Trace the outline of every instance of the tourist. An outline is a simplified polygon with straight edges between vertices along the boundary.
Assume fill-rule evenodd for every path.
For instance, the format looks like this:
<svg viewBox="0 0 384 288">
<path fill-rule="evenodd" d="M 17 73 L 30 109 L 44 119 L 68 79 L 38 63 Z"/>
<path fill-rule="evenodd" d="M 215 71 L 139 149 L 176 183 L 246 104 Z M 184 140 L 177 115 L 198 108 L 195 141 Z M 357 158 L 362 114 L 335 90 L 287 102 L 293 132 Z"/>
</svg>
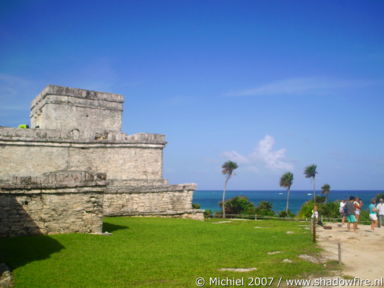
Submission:
<svg viewBox="0 0 384 288">
<path fill-rule="evenodd" d="M 341 200 L 343 201 L 340 201 L 339 211 L 342 222 L 342 227 L 345 223 L 345 218 L 344 209 L 346 202 L 346 200 Z"/>
<path fill-rule="evenodd" d="M 354 200 L 353 204 L 355 208 L 356 225 L 356 227 L 359 221 L 361 209 L 362 205 L 363 207 L 363 202 L 362 202 L 359 197 L 358 199 L 356 196 L 355 202 Z"/>
<path fill-rule="evenodd" d="M 311 217 L 313 220 L 313 222 L 321 226 L 323 226 L 323 224 L 321 220 L 319 218 L 318 206 L 316 205 L 315 205 L 312 211 L 312 215 Z"/>
<path fill-rule="evenodd" d="M 372 200 L 370 205 L 369 206 L 369 217 L 371 221 L 371 230 L 373 231 L 377 224 L 377 213 L 376 204 L 376 200 Z"/>
<path fill-rule="evenodd" d="M 311 218 L 313 219 L 314 217 L 316 221 L 318 220 L 319 216 L 318 210 L 318 206 L 316 205 L 315 204 L 312 210 L 312 214 Z"/>
<path fill-rule="evenodd" d="M 353 226 L 353 231 L 356 232 L 357 226 L 357 224 L 355 214 L 355 208 L 354 201 L 355 203 L 355 198 L 356 197 L 352 196 L 348 199 L 350 200 L 346 202 L 344 211 L 347 221 L 347 228 L 349 232 L 350 230 L 350 226 L 351 222 Z"/>
<path fill-rule="evenodd" d="M 378 216 L 378 225 L 379 229 L 383 224 L 384 226 L 384 203 L 382 198 L 378 200 L 380 201 L 379 202 L 376 207 Z"/>
</svg>

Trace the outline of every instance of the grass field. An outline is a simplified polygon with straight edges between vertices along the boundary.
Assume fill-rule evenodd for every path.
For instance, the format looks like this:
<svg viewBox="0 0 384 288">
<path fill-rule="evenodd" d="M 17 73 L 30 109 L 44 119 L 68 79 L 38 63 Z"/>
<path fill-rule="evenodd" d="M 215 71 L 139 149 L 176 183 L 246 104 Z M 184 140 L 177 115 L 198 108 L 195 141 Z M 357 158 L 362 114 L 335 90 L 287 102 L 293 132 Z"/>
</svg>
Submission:
<svg viewBox="0 0 384 288">
<path fill-rule="evenodd" d="M 12 267 L 16 288 L 71 287 L 197 287 L 194 280 L 198 277 L 203 277 L 208 281 L 209 277 L 232 278 L 244 278 L 247 285 L 248 277 L 259 277 L 290 278 L 323 273 L 325 268 L 321 265 L 303 261 L 296 256 L 300 254 L 315 254 L 319 252 L 310 239 L 309 231 L 296 222 L 267 221 L 235 221 L 219 224 L 217 219 L 204 222 L 182 219 L 152 218 L 104 218 L 104 230 L 112 232 L 112 236 L 77 234 L 19 237 L 7 239 L 0 239 L 0 262 L 4 262 Z M 243 273 L 217 271 L 221 268 L 247 268 L 256 267 L 257 271 Z M 281 254 L 267 255 L 270 251 L 281 251 Z M 282 263 L 282 259 L 290 259 L 294 263 Z M 286 234 L 291 230 L 294 234 Z"/>
</svg>

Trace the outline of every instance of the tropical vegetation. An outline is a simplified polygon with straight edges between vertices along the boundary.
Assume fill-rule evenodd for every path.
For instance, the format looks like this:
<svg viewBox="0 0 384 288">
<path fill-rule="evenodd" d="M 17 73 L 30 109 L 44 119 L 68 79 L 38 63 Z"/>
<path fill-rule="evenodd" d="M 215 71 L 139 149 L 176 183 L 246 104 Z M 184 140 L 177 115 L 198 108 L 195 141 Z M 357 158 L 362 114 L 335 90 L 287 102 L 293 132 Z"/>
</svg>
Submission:
<svg viewBox="0 0 384 288">
<path fill-rule="evenodd" d="M 321 192 L 325 197 L 325 202 L 329 201 L 328 200 L 328 194 L 329 194 L 331 190 L 331 186 L 328 184 L 324 184 L 321 188 Z"/>
<path fill-rule="evenodd" d="M 225 176 L 224 191 L 223 189 L 222 200 L 222 217 L 225 218 L 225 204 L 224 206 L 225 200 L 225 196 L 227 189 L 227 185 L 229 180 L 233 174 L 234 170 L 236 170 L 238 167 L 237 163 L 234 162 L 229 160 L 222 165 L 222 172 Z"/>
<path fill-rule="evenodd" d="M 249 201 L 247 197 L 243 196 L 237 196 L 233 198 L 226 201 L 225 202 L 224 207 L 225 205 L 225 212 L 226 214 L 239 215 L 243 214 L 246 215 L 254 214 L 255 212 L 255 207 L 253 203 Z M 220 206 L 222 206 L 222 203 L 220 203 Z"/>
<path fill-rule="evenodd" d="M 304 171 L 305 177 L 308 178 L 312 178 L 313 188 L 313 198 L 315 201 L 316 197 L 316 183 L 315 179 L 317 172 L 317 165 L 313 164 L 308 166 L 307 166 Z"/>
<path fill-rule="evenodd" d="M 290 191 L 293 181 L 293 174 L 290 172 L 286 172 L 288 173 L 283 174 L 280 179 L 280 186 L 283 187 L 287 188 L 287 193 L 286 206 L 285 210 L 286 214 L 288 214 L 289 206 Z"/>
</svg>

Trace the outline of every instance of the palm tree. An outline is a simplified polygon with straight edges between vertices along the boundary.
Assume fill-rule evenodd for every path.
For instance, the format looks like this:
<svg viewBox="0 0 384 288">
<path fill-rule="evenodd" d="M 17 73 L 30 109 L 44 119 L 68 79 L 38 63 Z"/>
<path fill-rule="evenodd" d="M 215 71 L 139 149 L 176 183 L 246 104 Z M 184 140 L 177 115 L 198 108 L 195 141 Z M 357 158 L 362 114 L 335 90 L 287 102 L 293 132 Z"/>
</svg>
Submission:
<svg viewBox="0 0 384 288">
<path fill-rule="evenodd" d="M 312 211 L 315 211 L 316 203 L 316 191 L 315 178 L 317 173 L 316 168 L 317 170 L 317 166 L 314 164 L 311 165 L 306 167 L 304 171 L 305 177 L 308 178 L 312 178 L 313 184 L 313 192 L 314 206 L 314 210 Z M 315 242 L 316 242 L 316 224 L 318 219 L 315 218 L 317 217 L 313 217 L 312 224 L 312 241 Z"/>
<path fill-rule="evenodd" d="M 317 173 L 316 168 L 317 170 L 317 165 L 313 164 L 311 165 L 306 167 L 304 171 L 305 177 L 308 178 L 312 178 L 313 186 L 313 198 L 315 202 L 316 200 L 316 187 L 315 178 Z"/>
<path fill-rule="evenodd" d="M 289 204 L 290 190 L 292 185 L 293 179 L 293 174 L 290 172 L 286 172 L 288 173 L 283 174 L 280 179 L 280 186 L 282 187 L 286 187 L 287 189 L 287 197 L 286 204 L 286 208 L 285 211 L 287 216 L 288 214 Z"/>
<path fill-rule="evenodd" d="M 329 195 L 331 187 L 329 184 L 325 184 L 321 187 L 322 190 L 321 192 L 324 196 L 325 194 L 326 199 L 325 197 L 325 203 L 327 203 L 328 193 Z"/>
<path fill-rule="evenodd" d="M 238 167 L 237 163 L 234 162 L 229 160 L 222 165 L 223 170 L 222 171 L 223 174 L 226 175 L 223 193 L 222 198 L 222 210 L 223 216 L 221 217 L 225 218 L 225 196 L 227 188 L 227 184 L 232 175 L 234 170 L 238 168 Z"/>
</svg>

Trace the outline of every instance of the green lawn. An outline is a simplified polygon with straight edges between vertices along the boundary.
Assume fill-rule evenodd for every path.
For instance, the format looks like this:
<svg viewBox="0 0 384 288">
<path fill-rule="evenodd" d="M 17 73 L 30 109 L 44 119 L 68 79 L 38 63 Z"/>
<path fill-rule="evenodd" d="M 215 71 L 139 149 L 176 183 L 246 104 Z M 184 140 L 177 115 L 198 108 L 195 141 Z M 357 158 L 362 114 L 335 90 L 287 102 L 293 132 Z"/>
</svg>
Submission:
<svg viewBox="0 0 384 288">
<path fill-rule="evenodd" d="M 183 219 L 118 217 L 105 219 L 104 230 L 112 232 L 112 236 L 73 234 L 46 236 L 17 237 L 8 239 L 0 239 L 0 262 L 5 262 L 14 269 L 13 273 L 17 288 L 72 287 L 196 287 L 195 282 L 196 277 L 244 278 L 246 287 L 248 277 L 260 277 L 291 278 L 324 272 L 324 266 L 303 261 L 298 258 L 299 254 L 316 254 L 318 250 L 311 241 L 309 231 L 304 229 L 300 223 L 279 221 L 234 221 L 230 223 L 214 224 L 220 220 L 211 220 L 204 222 Z M 256 267 L 257 271 L 244 273 L 234 272 L 219 272 L 219 268 L 245 268 Z M 269 251 L 281 251 L 280 255 L 267 255 Z M 280 263 L 286 258 L 291 259 L 294 263 Z M 286 234 L 291 230 L 294 234 Z"/>
</svg>

